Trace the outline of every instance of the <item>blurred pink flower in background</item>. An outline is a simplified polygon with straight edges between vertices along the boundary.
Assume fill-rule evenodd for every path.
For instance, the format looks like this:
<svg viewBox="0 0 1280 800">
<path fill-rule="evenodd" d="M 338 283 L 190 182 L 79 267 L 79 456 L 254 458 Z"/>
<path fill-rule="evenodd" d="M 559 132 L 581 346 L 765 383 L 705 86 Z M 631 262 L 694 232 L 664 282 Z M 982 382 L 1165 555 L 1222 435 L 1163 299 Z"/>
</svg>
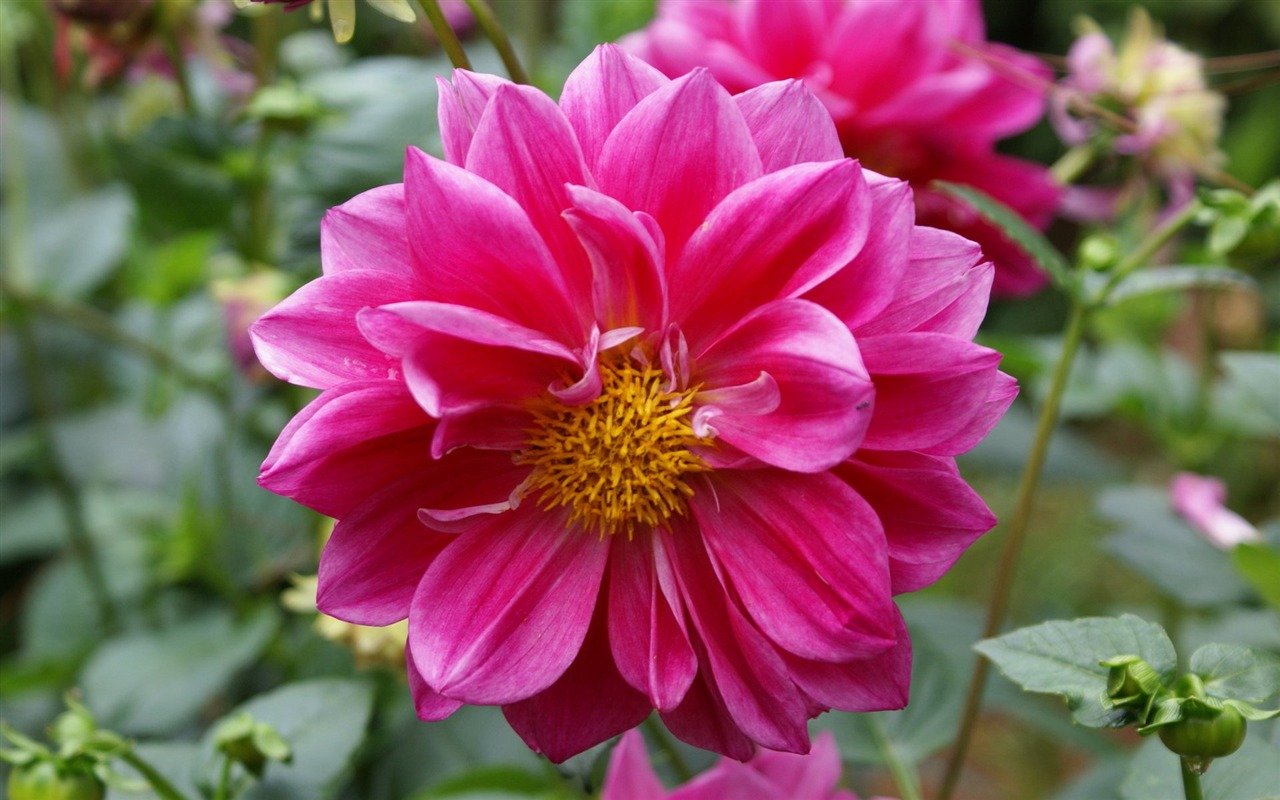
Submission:
<svg viewBox="0 0 1280 800">
<path fill-rule="evenodd" d="M 915 190 L 919 224 L 951 229 L 979 243 L 997 268 L 994 286 L 996 295 L 1027 295 L 1047 282 L 1026 254 L 964 204 L 926 188 L 935 179 L 970 185 L 1006 204 L 1039 228 L 1048 224 L 1058 206 L 1059 190 L 1044 166 L 995 153 L 995 141 L 1032 127 L 1042 117 L 1051 73 L 1039 60 L 1006 46 L 987 42 L 978 0 L 915 0 L 906 3 L 869 0 L 661 0 L 657 19 L 645 30 L 624 38 L 620 44 L 673 77 L 704 65 L 733 93 L 783 78 L 801 78 L 833 115 L 845 153 L 872 169 L 910 182 Z"/>
<path fill-rule="evenodd" d="M 1170 501 L 1175 512 L 1184 518 L 1214 546 L 1228 551 L 1239 543 L 1261 541 L 1261 535 L 1257 529 L 1237 514 L 1225 507 L 1226 487 L 1221 480 L 1188 472 L 1181 472 L 1174 476 L 1170 484 Z"/>
<path fill-rule="evenodd" d="M 853 792 L 837 787 L 842 769 L 840 754 L 831 732 L 824 732 L 815 738 L 812 751 L 806 755 L 762 751 L 746 763 L 723 758 L 714 767 L 671 791 L 666 791 L 650 764 L 642 735 L 634 730 L 623 735 L 612 754 L 601 792 L 602 800 L 859 800 Z"/>
<path fill-rule="evenodd" d="M 461 69 L 439 87 L 444 161 L 409 148 L 404 183 L 371 190 L 328 212 L 321 232 L 324 274 L 265 315 L 252 329 L 259 359 L 279 378 L 324 391 L 286 427 L 263 465 L 260 484 L 339 520 L 320 560 L 319 609 L 349 622 L 381 626 L 409 617 L 409 676 L 420 717 L 440 720 L 464 704 L 498 705 L 529 746 L 557 762 L 639 724 L 655 707 L 672 733 L 695 746 L 747 760 L 757 747 L 807 752 L 807 720 L 826 710 L 898 709 L 907 702 L 911 644 L 892 596 L 933 583 L 995 519 L 953 463 L 996 425 L 1017 392 L 1013 380 L 998 371 L 999 353 L 971 342 L 985 311 L 993 269 L 974 244 L 948 232 L 914 226 L 910 188 L 845 159 L 829 115 L 801 82 L 779 82 L 731 97 L 704 69 L 674 81 L 613 46 L 603 46 L 572 72 L 558 104 L 536 89 Z"/>
</svg>

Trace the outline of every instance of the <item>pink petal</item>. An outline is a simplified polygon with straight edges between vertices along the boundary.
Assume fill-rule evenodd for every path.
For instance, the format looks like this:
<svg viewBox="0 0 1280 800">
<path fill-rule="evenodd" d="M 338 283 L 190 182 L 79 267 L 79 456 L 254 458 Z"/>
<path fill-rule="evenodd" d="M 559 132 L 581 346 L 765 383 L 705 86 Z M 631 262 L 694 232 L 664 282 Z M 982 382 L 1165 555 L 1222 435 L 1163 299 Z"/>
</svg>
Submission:
<svg viewBox="0 0 1280 800">
<path fill-rule="evenodd" d="M 696 675 L 698 664 L 686 630 L 682 605 L 675 584 L 673 570 L 663 550 L 651 536 L 642 535 L 613 549 L 610 573 L 608 612 L 610 646 L 618 669 L 630 685 L 647 695 L 652 706 L 661 711 L 673 709 L 682 701 Z"/>
<path fill-rule="evenodd" d="M 663 330 L 666 320 L 666 298 L 663 269 L 663 241 L 655 240 L 642 220 L 612 198 L 583 187 L 570 186 L 568 190 L 573 205 L 563 213 L 565 218 L 578 237 L 589 258 L 593 274 L 592 293 L 595 319 L 608 330 L 634 325 L 650 331 Z"/>
<path fill-rule="evenodd" d="M 1226 507 L 1227 492 L 1225 483 L 1217 478 L 1203 476 L 1189 472 L 1181 472 L 1176 474 L 1170 483 L 1169 491 L 1170 503 L 1175 512 L 1185 519 L 1214 546 L 1224 550 L 1230 550 L 1240 543 L 1261 541 L 1261 535 L 1255 527 L 1240 516 Z"/>
<path fill-rule="evenodd" d="M 506 719 L 531 749 L 558 763 L 640 724 L 652 711 L 648 700 L 625 682 L 611 658 L 603 608 L 598 610 L 580 651 L 563 675 L 547 689 L 530 698 L 502 707 Z"/>
<path fill-rule="evenodd" d="M 730 798 L 746 798 L 800 800 L 793 795 L 783 794 L 763 776 L 746 764 L 730 760 L 721 760 L 709 770 L 698 775 L 688 783 L 677 788 L 667 796 L 667 800 L 726 800 Z"/>
<path fill-rule="evenodd" d="M 1046 87 L 1053 79 L 1052 70 L 1038 58 L 998 43 L 985 43 L 979 48 L 985 57 L 981 63 L 988 72 L 989 76 L 981 91 L 972 94 L 967 101 L 949 113 L 945 123 L 965 131 L 969 135 L 990 141 L 1021 132 L 1037 123 L 1045 113 Z M 981 56 L 970 56 L 976 60 Z"/>
<path fill-rule="evenodd" d="M 894 593 L 915 591 L 931 584 L 943 575 L 975 540 L 994 526 L 997 520 L 983 501 L 958 473 L 953 459 L 908 452 L 879 452 L 864 450 L 835 472 L 876 509 L 885 531 Z"/>
<path fill-rule="evenodd" d="M 771 379 L 779 400 L 773 408 L 724 408 L 709 422 L 721 439 L 768 464 L 795 471 L 810 472 L 822 471 L 844 460 L 856 450 L 873 417 L 872 403 L 876 393 L 851 334 L 842 323 L 822 307 L 804 300 L 783 300 L 757 308 L 696 357 L 699 366 L 692 379 L 707 389 L 695 397 L 695 403 L 711 404 L 716 389 L 752 384 L 762 372 Z"/>
<path fill-rule="evenodd" d="M 406 234 L 404 188 L 401 183 L 374 188 L 327 212 L 321 226 L 321 248 L 323 268 L 326 275 L 353 269 L 378 270 L 409 276 L 414 275 L 415 266 L 409 250 Z"/>
<path fill-rule="evenodd" d="M 891 622 L 894 616 L 884 532 L 872 506 L 833 475 L 800 475 L 774 470 L 742 471 L 715 481 L 715 498 L 695 495 L 689 506 L 712 554 L 724 570 L 724 576 L 757 626 L 776 646 L 809 659 L 837 661 L 871 657 L 893 646 L 896 637 Z"/>
<path fill-rule="evenodd" d="M 799 76 L 809 68 L 814 54 L 820 52 L 823 40 L 830 32 L 832 5 L 822 2 L 772 2 L 768 0 L 744 0 L 738 6 L 742 46 L 746 56 L 773 75 L 780 77 Z"/>
<path fill-rule="evenodd" d="M 907 267 L 912 239 L 914 215 L 911 190 L 908 184 L 863 170 L 870 193 L 867 204 L 869 210 L 868 233 L 865 243 L 855 256 L 835 274 L 809 292 L 806 296 L 828 308 L 852 330 L 873 319 L 890 304 Z"/>
<path fill-rule="evenodd" d="M 997 380 L 1000 354 L 971 342 L 936 333 L 912 333 L 865 337 L 857 342 L 876 389 L 876 409 L 863 443 L 864 448 L 880 450 L 913 450 L 927 448 L 945 441 L 965 430 L 983 408 Z"/>
<path fill-rule="evenodd" d="M 728 93 L 704 71 L 698 71 L 650 93 L 617 124 L 602 148 L 596 175 L 601 190 L 633 210 L 643 211 L 656 218 L 666 238 L 668 262 L 675 259 L 696 227 L 700 225 L 715 206 L 733 190 L 758 177 L 762 172 L 759 156 L 746 123 Z"/>
<path fill-rule="evenodd" d="M 700 659 L 704 669 L 709 668 L 725 708 L 736 727 L 761 746 L 793 752 L 808 752 L 807 706 L 790 678 L 776 647 L 743 616 L 716 574 L 696 528 L 688 524 L 673 532 L 657 531 L 675 567 L 675 573 L 693 626 L 705 648 L 706 656 Z M 702 522 L 707 515 L 694 505 L 693 514 Z"/>
<path fill-rule="evenodd" d="M 424 299 L 471 306 L 543 332 L 563 343 L 581 342 L 584 332 L 560 270 L 524 210 L 507 194 L 476 175 L 410 148 L 407 153 L 405 172 L 410 244 L 430 292 Z"/>
<path fill-rule="evenodd" d="M 446 718 L 463 705 L 462 701 L 447 698 L 437 693 L 428 686 L 419 673 L 413 659 L 411 649 L 406 647 L 406 668 L 407 680 L 419 719 L 426 721 L 438 721 Z"/>
<path fill-rule="evenodd" d="M 644 98 L 670 81 L 659 72 L 615 45 L 605 44 L 598 46 L 566 79 L 560 98 L 560 107 L 577 134 L 587 165 L 593 169 L 609 135 L 623 117 Z"/>
<path fill-rule="evenodd" d="M 808 756 L 764 750 L 747 766 L 766 778 L 777 795 L 797 800 L 831 800 L 842 773 L 841 756 L 833 734 L 829 731 L 823 731 L 814 738 L 812 748 Z"/>
<path fill-rule="evenodd" d="M 717 688 L 713 688 L 714 679 L 703 668 L 678 707 L 661 714 L 661 718 L 672 734 L 688 744 L 742 761 L 749 759 L 756 751 L 755 743 L 733 720 Z"/>
<path fill-rule="evenodd" d="M 459 535 L 433 562 L 414 595 L 410 616 L 410 645 L 423 678 L 437 692 L 469 703 L 487 705 L 514 703 L 543 691 L 559 679 L 579 652 L 591 619 L 611 543 L 566 526 L 563 514 L 545 512 L 530 502 Z"/>
<path fill-rule="evenodd" d="M 478 124 L 466 161 L 466 170 L 489 181 L 515 200 L 524 211 L 548 247 L 573 298 L 585 297 L 590 285 L 590 269 L 576 237 L 560 214 L 569 205 L 566 184 L 591 186 L 594 182 L 587 170 L 581 149 L 572 128 L 557 104 L 541 91 L 532 87 L 505 83 L 495 90 L 484 116 Z"/>
<path fill-rule="evenodd" d="M 303 286 L 252 325 L 250 332 L 258 358 L 265 368 L 281 379 L 299 385 L 315 388 L 327 388 L 346 381 L 394 378 L 398 373 L 398 364 L 367 342 L 357 328 L 356 313 L 366 306 L 411 299 L 420 292 L 413 279 L 393 273 L 370 269 L 350 269 L 323 276 Z"/>
<path fill-rule="evenodd" d="M 865 712 L 901 709 L 907 705 L 911 670 L 911 642 L 905 625 L 895 607 L 892 618 L 896 627 L 897 644 L 888 650 L 869 659 L 842 663 L 823 662 L 787 657 L 787 666 L 794 679 L 806 696 L 823 707 L 852 712 Z"/>
<path fill-rule="evenodd" d="M 754 308 L 777 299 L 796 296 L 834 274 L 856 254 L 866 238 L 868 195 L 857 164 L 848 160 L 804 164 L 778 171 L 746 185 L 726 197 L 692 236 L 681 258 L 670 267 L 671 319 L 680 325 L 694 352 Z"/>
<path fill-rule="evenodd" d="M 323 612 L 352 623 L 378 626 L 392 624 L 408 617 L 416 588 L 432 562 L 454 538 L 425 528 L 419 521 L 419 509 L 476 502 L 509 495 L 528 471 L 512 466 L 509 456 L 465 449 L 390 482 L 373 493 L 338 522 L 320 557 L 317 605 Z"/>
<path fill-rule="evenodd" d="M 972 340 L 985 315 L 994 269 L 990 262 L 982 262 L 981 249 L 974 243 L 949 231 L 917 226 L 912 233 L 910 263 L 894 299 L 877 317 L 855 329 L 855 337 L 913 331 L 933 331 Z"/>
<path fill-rule="evenodd" d="M 451 83 L 437 77 L 438 93 L 438 116 L 445 159 L 450 163 L 459 166 L 465 165 L 474 133 L 493 94 L 499 86 L 507 85 L 511 82 L 498 76 L 458 69 L 453 72 Z"/>
<path fill-rule="evenodd" d="M 635 729 L 623 734 L 611 755 L 601 790 L 600 800 L 663 800 L 665 792 L 650 763 L 642 735 Z"/>
<path fill-rule="evenodd" d="M 734 98 L 751 131 L 766 173 L 805 162 L 822 162 L 840 160 L 844 154 L 831 116 L 814 94 L 802 82 L 794 80 L 771 82 L 739 94 Z M 779 6 L 800 4 L 774 3 Z"/>
<path fill-rule="evenodd" d="M 395 477 L 425 469 L 429 462 L 428 445 L 432 435 L 431 420 L 414 402 L 403 383 L 395 381 L 349 382 L 324 392 L 294 417 L 278 438 L 262 465 L 258 483 L 268 490 L 291 498 L 328 516 L 341 517 Z"/>
<path fill-rule="evenodd" d="M 994 429 L 1018 395 L 1019 389 L 1015 379 L 1005 373 L 997 372 L 995 380 L 985 401 L 968 423 L 955 434 L 943 441 L 922 449 L 924 453 L 941 456 L 953 456 L 965 453 L 973 449 Z"/>
</svg>

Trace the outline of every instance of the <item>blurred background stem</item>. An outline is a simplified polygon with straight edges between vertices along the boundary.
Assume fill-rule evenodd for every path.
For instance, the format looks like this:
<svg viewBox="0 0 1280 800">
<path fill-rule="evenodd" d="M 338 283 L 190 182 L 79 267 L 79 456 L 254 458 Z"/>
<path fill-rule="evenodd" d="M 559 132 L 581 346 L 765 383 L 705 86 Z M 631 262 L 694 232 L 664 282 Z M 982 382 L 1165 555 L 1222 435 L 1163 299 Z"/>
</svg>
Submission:
<svg viewBox="0 0 1280 800">
<path fill-rule="evenodd" d="M 442 47 L 455 68 L 471 70 L 472 67 L 460 41 L 445 17 L 436 0 L 418 0 Z"/>
</svg>

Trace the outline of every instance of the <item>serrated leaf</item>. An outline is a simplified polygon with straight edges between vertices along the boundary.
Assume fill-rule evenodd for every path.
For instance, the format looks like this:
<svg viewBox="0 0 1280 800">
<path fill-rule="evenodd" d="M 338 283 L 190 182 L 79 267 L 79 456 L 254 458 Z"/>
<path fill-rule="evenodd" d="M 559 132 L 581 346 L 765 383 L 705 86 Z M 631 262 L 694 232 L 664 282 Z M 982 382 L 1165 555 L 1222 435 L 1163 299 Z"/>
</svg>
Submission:
<svg viewBox="0 0 1280 800">
<path fill-rule="evenodd" d="M 1070 265 L 1064 256 L 1039 232 L 1012 210 L 984 193 L 973 188 L 943 181 L 936 181 L 930 184 L 945 193 L 961 199 L 972 205 L 981 215 L 998 228 L 1011 240 L 1023 248 L 1042 269 L 1049 275 L 1055 286 L 1073 296 L 1078 292 L 1077 281 Z"/>
<path fill-rule="evenodd" d="M 1266 603 L 1280 612 L 1280 553 L 1266 546 L 1250 543 L 1243 543 L 1236 546 L 1231 553 L 1231 559 L 1240 573 Z"/>
<path fill-rule="evenodd" d="M 1144 659 L 1167 683 L 1173 678 L 1176 667 L 1176 653 L 1163 627 L 1131 615 L 1118 618 L 1085 618 L 1067 621 L 1050 621 L 976 643 L 975 648 L 994 663 L 1004 675 L 1028 691 L 1061 695 L 1065 698 L 1075 720 L 1088 727 L 1103 727 L 1111 724 L 1115 713 L 1102 705 L 1109 670 L 1098 663 L 1118 655 L 1132 654 Z"/>
<path fill-rule="evenodd" d="M 1105 274 L 1091 273 L 1085 277 L 1086 293 L 1095 301 L 1102 301 L 1107 307 L 1135 297 L 1157 293 L 1180 291 L 1195 288 L 1251 287 L 1256 285 L 1252 278 L 1243 272 L 1225 267 L 1209 267 L 1189 265 L 1174 265 L 1144 268 L 1129 274 L 1112 287 L 1105 298 L 1099 296 L 1108 281 Z"/>
<path fill-rule="evenodd" d="M 1280 656 L 1261 650 L 1237 645 L 1221 644 L 1208 644 L 1196 650 L 1190 660 L 1190 670 L 1198 675 L 1203 680 L 1207 693 L 1222 700 L 1232 699 L 1250 702 L 1261 702 L 1280 693 Z"/>
</svg>

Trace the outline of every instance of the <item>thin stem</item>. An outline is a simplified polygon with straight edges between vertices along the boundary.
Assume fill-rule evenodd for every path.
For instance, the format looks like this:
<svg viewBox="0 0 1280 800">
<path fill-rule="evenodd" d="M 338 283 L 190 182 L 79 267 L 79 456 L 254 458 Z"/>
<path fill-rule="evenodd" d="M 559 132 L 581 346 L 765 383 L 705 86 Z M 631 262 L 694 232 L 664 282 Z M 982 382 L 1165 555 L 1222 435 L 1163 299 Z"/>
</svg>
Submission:
<svg viewBox="0 0 1280 800">
<path fill-rule="evenodd" d="M 154 793 L 163 800 L 190 800 L 179 790 L 149 763 L 140 757 L 132 748 L 119 755 L 121 758 L 143 776 Z"/>
<path fill-rule="evenodd" d="M 189 72 L 186 61 L 178 35 L 174 27 L 176 23 L 172 20 L 165 20 L 162 42 L 174 72 L 175 81 L 184 110 L 187 115 L 192 117 L 197 116 L 198 112 L 194 94 L 192 89 Z"/>
<path fill-rule="evenodd" d="M 1199 774 L 1192 770 L 1188 761 L 1186 758 L 1179 758 L 1180 763 L 1185 800 L 1203 800 L 1203 795 L 1201 787 Z"/>
<path fill-rule="evenodd" d="M 455 68 L 471 70 L 471 65 L 459 40 L 440 8 L 437 0 L 417 0 L 426 15 L 438 40 Z"/>
<path fill-rule="evenodd" d="M 513 48 L 508 36 L 485 0 L 464 0 L 481 28 L 497 50 L 509 75 L 514 82 L 524 84 L 530 83 L 529 77 Z"/>
<path fill-rule="evenodd" d="M 1050 167 L 1050 173 L 1058 183 L 1065 186 L 1071 184 L 1083 174 L 1093 163 L 1097 154 L 1095 148 L 1087 144 L 1072 146 Z"/>
<path fill-rule="evenodd" d="M 1201 204 L 1194 200 L 1185 205 L 1178 213 L 1153 231 L 1125 258 L 1114 268 L 1100 296 L 1104 300 L 1113 288 L 1129 274 L 1142 266 L 1162 247 L 1166 244 L 1202 210 Z"/>
<path fill-rule="evenodd" d="M 879 716 L 872 714 L 863 717 L 868 725 L 879 753 L 896 784 L 901 800 L 923 800 L 917 776 L 912 765 L 908 765 L 902 758 L 891 739 L 886 732 Z"/>
<path fill-rule="evenodd" d="M 1078 301 L 1073 302 L 1064 334 L 1063 347 L 1052 375 L 1050 385 L 1042 406 L 1011 516 L 1005 545 L 995 576 L 993 593 L 989 601 L 982 638 L 990 638 L 997 633 L 1003 624 L 1020 552 L 1031 518 L 1036 491 L 1052 437 L 1057 424 L 1061 399 L 1066 389 L 1074 360 L 1082 340 L 1090 309 Z M 968 688 L 965 705 L 956 739 L 937 800 L 948 800 L 956 787 L 981 705 L 989 666 L 986 660 L 978 658 Z"/>
<path fill-rule="evenodd" d="M 681 784 L 691 780 L 694 774 L 663 726 L 652 715 L 645 720 L 644 725 L 658 745 L 667 759 Z"/>
<path fill-rule="evenodd" d="M 224 754 L 218 784 L 215 790 L 214 800 L 229 800 L 230 796 L 230 792 L 232 768 L 232 759 Z"/>
</svg>

